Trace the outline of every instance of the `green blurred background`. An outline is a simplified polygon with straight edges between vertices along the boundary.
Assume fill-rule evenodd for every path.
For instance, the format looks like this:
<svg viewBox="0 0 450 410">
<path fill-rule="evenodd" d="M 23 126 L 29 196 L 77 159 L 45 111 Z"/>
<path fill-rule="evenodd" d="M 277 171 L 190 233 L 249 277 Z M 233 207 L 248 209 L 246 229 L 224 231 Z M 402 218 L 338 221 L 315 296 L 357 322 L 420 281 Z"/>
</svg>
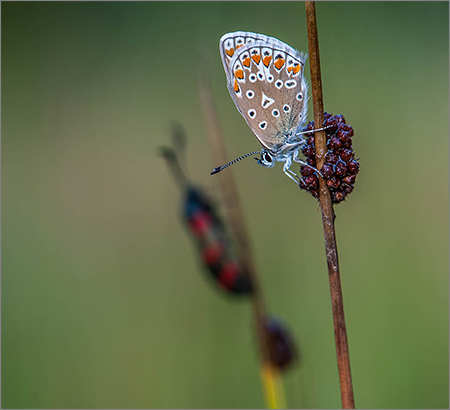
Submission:
<svg viewBox="0 0 450 410">
<path fill-rule="evenodd" d="M 191 178 L 220 202 L 219 180 L 208 175 L 213 165 L 203 124 L 197 89 L 198 69 L 207 64 L 230 160 L 260 147 L 229 97 L 218 50 L 218 40 L 226 31 L 247 30 L 274 36 L 298 49 L 307 51 L 305 12 L 303 2 L 94 2 L 2 2 L 2 408 L 252 408 L 264 406 L 249 302 L 231 298 L 216 289 L 201 270 L 195 248 L 178 218 L 180 193 L 156 147 L 168 144 L 171 121 L 181 122 L 188 135 L 188 162 Z M 334 114 L 343 113 L 355 129 L 354 147 L 362 165 L 354 193 L 337 208 L 337 232 L 356 405 L 361 408 L 448 408 L 448 155 L 449 112 L 448 86 L 448 2 L 326 2 L 317 4 L 325 109 Z M 288 407 L 340 408 L 340 397 L 321 218 L 316 200 L 298 189 L 282 172 L 280 165 L 269 171 L 249 160 L 233 166 L 241 197 L 269 310 L 289 324 L 300 346 L 301 366 L 286 373 L 285 384 Z"/>
</svg>

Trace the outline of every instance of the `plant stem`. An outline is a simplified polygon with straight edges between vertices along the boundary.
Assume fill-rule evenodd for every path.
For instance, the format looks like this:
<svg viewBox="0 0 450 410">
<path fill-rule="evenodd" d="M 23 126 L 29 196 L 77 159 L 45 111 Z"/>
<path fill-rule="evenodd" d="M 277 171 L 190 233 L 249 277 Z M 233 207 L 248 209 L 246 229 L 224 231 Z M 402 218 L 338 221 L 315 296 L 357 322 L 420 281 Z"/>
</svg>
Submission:
<svg viewBox="0 0 450 410">
<path fill-rule="evenodd" d="M 228 170 L 214 177 L 220 181 L 228 221 L 235 241 L 239 259 L 245 268 L 252 286 L 253 292 L 251 297 L 256 329 L 261 355 L 261 373 L 267 408 L 285 408 L 284 399 L 279 371 L 270 361 L 269 342 L 265 328 L 266 312 L 265 305 L 255 266 L 254 259 L 239 197 L 232 170 Z M 214 164 L 225 164 L 228 160 L 210 85 L 209 76 L 202 71 L 199 86 L 200 98 L 207 135 L 211 150 Z"/>
<path fill-rule="evenodd" d="M 319 174 L 320 202 L 325 241 L 325 245 L 328 268 L 331 298 L 336 348 L 338 364 L 342 404 L 343 409 L 355 409 L 352 382 L 349 353 L 342 294 L 334 221 L 335 218 L 331 196 L 325 180 Z M 321 127 L 324 119 L 321 74 L 315 5 L 315 1 L 305 1 L 308 37 L 313 105 L 315 127 Z M 324 163 L 327 149 L 325 131 L 315 132 L 316 166 L 320 170 Z"/>
</svg>

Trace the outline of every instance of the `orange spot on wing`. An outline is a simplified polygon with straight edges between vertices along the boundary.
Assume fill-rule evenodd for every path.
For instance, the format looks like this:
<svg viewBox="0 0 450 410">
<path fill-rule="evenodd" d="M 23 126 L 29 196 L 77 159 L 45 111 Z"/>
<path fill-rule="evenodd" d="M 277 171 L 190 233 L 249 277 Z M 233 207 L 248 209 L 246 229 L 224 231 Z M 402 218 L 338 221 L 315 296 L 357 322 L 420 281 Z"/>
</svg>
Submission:
<svg viewBox="0 0 450 410">
<path fill-rule="evenodd" d="M 236 46 L 236 50 L 243 46 L 243 44 L 238 45 Z"/>
<path fill-rule="evenodd" d="M 232 57 L 234 54 L 234 50 L 235 49 L 231 48 L 227 50 L 225 50 L 227 55 L 230 57 Z"/>
<path fill-rule="evenodd" d="M 251 61 L 250 57 L 246 57 L 248 58 L 244 58 L 243 61 L 243 65 L 246 67 L 250 67 L 250 61 Z"/>
<path fill-rule="evenodd" d="M 234 90 L 237 94 L 238 93 L 240 89 L 238 83 L 236 79 L 235 78 L 234 85 Z"/>
<path fill-rule="evenodd" d="M 293 70 L 295 68 L 292 66 L 291 66 L 287 68 L 287 70 L 290 74 Z"/>
<path fill-rule="evenodd" d="M 283 66 L 285 62 L 286 61 L 282 58 L 280 58 L 275 61 L 274 65 L 278 71 L 279 70 L 283 67 Z"/>
<path fill-rule="evenodd" d="M 267 67 L 268 67 L 272 58 L 271 56 L 267 56 L 263 58 L 263 64 Z"/>
<path fill-rule="evenodd" d="M 244 77 L 244 73 L 242 69 L 237 69 L 235 72 L 235 74 L 236 78 L 241 79 L 245 78 Z"/>
<path fill-rule="evenodd" d="M 261 59 L 261 55 L 259 55 L 255 54 L 257 55 L 252 55 L 252 57 L 253 61 L 257 64 L 259 64 L 259 63 Z"/>
<path fill-rule="evenodd" d="M 294 65 L 293 72 L 295 74 L 296 74 L 300 71 L 300 67 L 301 68 L 299 64 L 295 66 Z"/>
</svg>

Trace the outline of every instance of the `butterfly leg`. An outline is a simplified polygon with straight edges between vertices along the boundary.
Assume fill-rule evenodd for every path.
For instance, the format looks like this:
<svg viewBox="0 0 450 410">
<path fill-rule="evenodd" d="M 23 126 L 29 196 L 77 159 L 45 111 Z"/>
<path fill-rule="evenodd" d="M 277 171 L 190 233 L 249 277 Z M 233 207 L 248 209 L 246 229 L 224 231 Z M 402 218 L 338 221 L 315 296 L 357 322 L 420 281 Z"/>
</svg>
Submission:
<svg viewBox="0 0 450 410">
<path fill-rule="evenodd" d="M 283 169 L 285 174 L 297 184 L 299 184 L 299 181 L 296 179 L 295 179 L 293 175 L 298 176 L 290 170 L 287 170 L 285 166 Z"/>
<path fill-rule="evenodd" d="M 292 164 L 292 160 L 289 158 L 288 158 L 285 163 L 283 167 L 283 170 L 285 174 L 297 184 L 300 182 L 295 178 L 298 178 L 297 174 L 295 174 L 291 169 L 290 171 L 290 167 Z"/>
<path fill-rule="evenodd" d="M 299 149 L 296 149 L 294 152 L 293 156 L 293 160 L 297 163 L 304 165 L 312 169 L 317 172 L 320 176 L 323 176 L 319 170 L 311 166 L 307 163 L 302 160 L 298 157 L 299 153 Z"/>
<path fill-rule="evenodd" d="M 295 150 L 292 157 L 295 162 L 300 164 L 305 165 L 310 167 L 310 165 L 309 165 L 301 159 L 299 157 L 299 148 Z M 312 168 L 315 170 L 316 170 L 315 168 L 311 167 Z"/>
</svg>

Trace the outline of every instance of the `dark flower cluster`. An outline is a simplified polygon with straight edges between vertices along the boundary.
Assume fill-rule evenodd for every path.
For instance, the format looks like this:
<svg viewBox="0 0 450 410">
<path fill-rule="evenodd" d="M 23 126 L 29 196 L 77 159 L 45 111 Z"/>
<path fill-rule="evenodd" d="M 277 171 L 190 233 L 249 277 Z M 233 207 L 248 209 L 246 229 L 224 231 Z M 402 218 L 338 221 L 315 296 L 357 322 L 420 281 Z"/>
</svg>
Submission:
<svg viewBox="0 0 450 410">
<path fill-rule="evenodd" d="M 286 368 L 294 362 L 294 360 L 298 358 L 295 344 L 288 328 L 279 320 L 273 317 L 265 319 L 264 323 L 269 351 L 270 362 L 276 367 L 280 369 Z"/>
<path fill-rule="evenodd" d="M 325 159 L 325 163 L 320 171 L 330 189 L 333 203 L 338 203 L 342 201 L 353 191 L 356 177 L 359 171 L 360 164 L 354 159 L 355 155 L 352 146 L 352 136 L 355 134 L 353 128 L 347 124 L 343 115 L 337 115 L 333 116 L 325 111 L 323 126 L 328 128 L 325 129 L 328 150 Z M 314 138 L 314 133 L 304 134 L 308 141 L 302 149 L 303 154 L 307 157 L 306 162 L 311 166 L 302 165 L 300 170 L 302 177 L 299 183 L 300 188 L 306 190 L 315 198 L 319 198 L 319 181 L 317 172 L 312 168 L 316 168 Z M 305 130 L 314 130 L 314 121 L 310 121 Z"/>
</svg>

